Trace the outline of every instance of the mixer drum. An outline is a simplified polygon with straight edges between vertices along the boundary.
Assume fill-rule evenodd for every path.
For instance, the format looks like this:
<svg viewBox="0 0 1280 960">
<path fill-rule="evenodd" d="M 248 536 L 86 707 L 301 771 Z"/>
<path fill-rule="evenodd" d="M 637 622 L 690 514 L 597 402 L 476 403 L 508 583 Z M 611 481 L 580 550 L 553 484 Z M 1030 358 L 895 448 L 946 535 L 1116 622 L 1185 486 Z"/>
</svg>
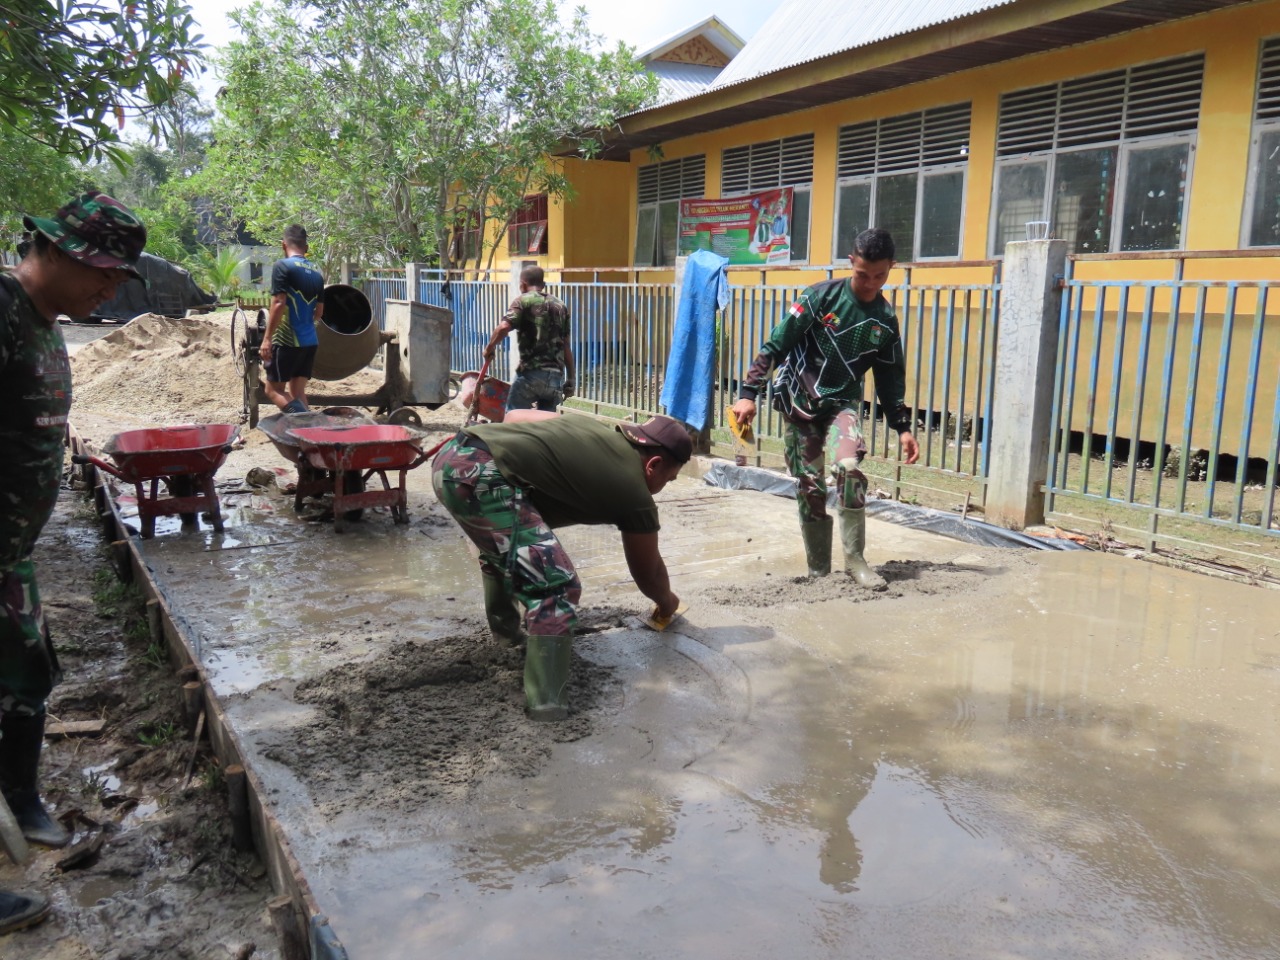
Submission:
<svg viewBox="0 0 1280 960">
<path fill-rule="evenodd" d="M 316 324 L 318 346 L 313 369 L 314 379 L 330 381 L 343 379 L 365 368 L 374 358 L 380 345 L 380 330 L 373 320 L 372 308 L 368 300 L 360 290 L 345 284 L 327 285 L 322 294 L 324 309 L 322 320 Z"/>
</svg>

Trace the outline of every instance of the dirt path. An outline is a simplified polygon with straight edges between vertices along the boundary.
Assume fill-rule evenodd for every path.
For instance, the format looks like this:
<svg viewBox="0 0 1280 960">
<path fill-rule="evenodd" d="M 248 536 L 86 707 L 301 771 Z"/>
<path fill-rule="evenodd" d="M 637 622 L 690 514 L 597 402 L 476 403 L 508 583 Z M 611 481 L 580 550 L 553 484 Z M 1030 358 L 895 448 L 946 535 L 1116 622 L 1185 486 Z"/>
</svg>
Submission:
<svg viewBox="0 0 1280 960">
<path fill-rule="evenodd" d="M 0 957 L 31 960 L 211 960 L 280 957 L 265 908 L 273 893 L 258 858 L 233 852 L 223 781 L 205 745 L 197 754 L 189 786 L 185 776 L 194 752 L 180 708 L 180 684 L 162 651 L 151 649 L 136 593 L 120 584 L 105 557 L 103 541 L 84 490 L 66 489 L 36 551 L 40 588 L 66 678 L 50 698 L 50 722 L 103 720 L 101 734 L 47 740 L 42 770 L 43 793 L 54 814 L 76 829 L 73 849 L 36 852 L 28 866 L 0 865 L 0 887 L 34 889 L 52 898 L 54 915 L 39 927 L 0 937 Z M 79 847 L 82 861 L 68 866 L 64 860 Z"/>
</svg>

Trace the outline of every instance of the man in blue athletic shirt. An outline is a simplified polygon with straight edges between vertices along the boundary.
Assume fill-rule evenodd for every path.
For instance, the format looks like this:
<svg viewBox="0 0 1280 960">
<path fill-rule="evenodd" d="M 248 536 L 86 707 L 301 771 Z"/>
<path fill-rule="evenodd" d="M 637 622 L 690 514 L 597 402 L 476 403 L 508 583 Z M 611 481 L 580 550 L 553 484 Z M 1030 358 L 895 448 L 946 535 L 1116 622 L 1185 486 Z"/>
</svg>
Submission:
<svg viewBox="0 0 1280 960">
<path fill-rule="evenodd" d="M 266 381 L 265 394 L 284 413 L 298 413 L 307 411 L 306 386 L 311 377 L 318 343 L 315 324 L 322 320 L 324 280 L 321 274 L 307 258 L 308 240 L 305 228 L 297 223 L 285 228 L 282 244 L 285 257 L 273 264 L 271 287 L 272 298 L 264 341 L 260 350 Z"/>
</svg>

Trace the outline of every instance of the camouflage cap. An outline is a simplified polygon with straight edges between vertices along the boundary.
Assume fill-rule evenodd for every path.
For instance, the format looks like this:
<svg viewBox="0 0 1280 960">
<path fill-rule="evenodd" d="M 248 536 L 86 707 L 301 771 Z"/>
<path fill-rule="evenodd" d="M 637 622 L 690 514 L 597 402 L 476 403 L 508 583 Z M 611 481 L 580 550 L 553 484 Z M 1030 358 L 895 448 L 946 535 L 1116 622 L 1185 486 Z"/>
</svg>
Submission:
<svg viewBox="0 0 1280 960">
<path fill-rule="evenodd" d="M 50 239 L 64 253 L 91 267 L 122 269 L 137 278 L 143 279 L 134 267 L 146 243 L 147 231 L 140 218 L 118 201 L 96 190 L 80 195 L 63 206 L 52 218 L 24 217 L 24 226 L 29 230 L 38 231 Z"/>
</svg>

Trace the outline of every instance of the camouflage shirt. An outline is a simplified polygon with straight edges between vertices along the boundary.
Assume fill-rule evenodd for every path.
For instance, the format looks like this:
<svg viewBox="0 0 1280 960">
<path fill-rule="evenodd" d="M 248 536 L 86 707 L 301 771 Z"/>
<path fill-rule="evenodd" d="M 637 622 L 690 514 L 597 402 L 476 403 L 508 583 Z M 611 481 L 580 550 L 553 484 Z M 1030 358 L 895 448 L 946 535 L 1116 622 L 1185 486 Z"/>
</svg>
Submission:
<svg viewBox="0 0 1280 960">
<path fill-rule="evenodd" d="M 72 396 L 72 380 L 68 354 L 58 322 L 44 319 L 15 278 L 0 275 L 0 571 L 7 571 L 30 554 L 57 502 L 64 454 L 64 437 Z"/>
<path fill-rule="evenodd" d="M 569 311 L 560 300 L 537 290 L 531 290 L 512 302 L 503 320 L 516 329 L 520 362 L 516 374 L 534 370 L 562 371 L 565 365 L 564 360 L 565 346 L 569 336 Z"/>
</svg>

